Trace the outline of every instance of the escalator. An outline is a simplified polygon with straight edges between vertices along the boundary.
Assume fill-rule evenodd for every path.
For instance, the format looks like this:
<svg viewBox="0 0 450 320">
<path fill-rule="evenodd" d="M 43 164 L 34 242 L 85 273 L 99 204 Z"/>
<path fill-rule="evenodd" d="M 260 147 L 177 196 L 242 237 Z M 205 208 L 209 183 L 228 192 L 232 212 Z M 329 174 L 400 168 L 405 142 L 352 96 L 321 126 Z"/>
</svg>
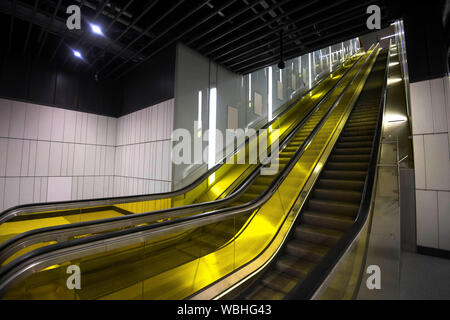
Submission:
<svg viewBox="0 0 450 320">
<path fill-rule="evenodd" d="M 176 221 L 166 221 L 150 225 L 146 224 L 129 229 L 77 239 L 37 249 L 24 255 L 0 271 L 0 291 L 4 298 L 27 299 L 101 299 L 168 299 L 177 299 L 189 297 L 234 272 L 242 269 L 260 255 L 259 251 L 274 243 L 273 239 L 289 224 L 292 208 L 307 179 L 314 169 L 321 154 L 340 124 L 362 88 L 364 89 L 327 164 L 307 203 L 311 219 L 304 220 L 305 214 L 297 228 L 304 238 L 292 238 L 276 257 L 276 266 L 281 258 L 300 260 L 295 256 L 286 254 L 292 241 L 302 242 L 307 249 L 312 249 L 305 256 L 303 266 L 313 268 L 315 259 L 337 240 L 351 224 L 350 214 L 358 211 L 357 196 L 361 197 L 361 187 L 364 183 L 365 166 L 363 162 L 368 161 L 367 149 L 371 149 L 369 142 L 374 130 L 367 127 L 377 118 L 378 106 L 373 109 L 373 100 L 366 98 L 366 109 L 359 105 L 373 84 L 374 75 L 384 70 L 384 51 L 375 62 L 377 49 L 364 56 L 364 61 L 335 95 L 330 95 L 329 101 L 320 106 L 304 125 L 292 130 L 289 142 L 277 156 L 280 162 L 280 167 L 274 176 L 259 175 L 238 199 L 226 208 L 183 218 Z M 247 299 L 260 294 L 268 298 L 284 298 L 280 294 L 289 294 L 289 286 L 298 285 L 301 276 L 290 278 L 271 265 L 262 278 L 244 294 Z M 79 292 L 67 290 L 65 268 L 72 264 L 80 265 L 83 272 L 83 290 Z M 275 289 L 267 285 L 266 276 L 282 287 Z M 283 282 L 275 276 L 286 277 L 288 281 Z M 274 295 L 270 297 L 264 290 L 272 290 Z M 287 264 L 294 268 L 298 265 Z M 373 61 L 375 66 L 371 74 Z"/>
<path fill-rule="evenodd" d="M 224 164 L 218 164 L 187 186 L 173 192 L 151 195 L 88 200 L 41 204 L 24 205 L 8 209 L 0 214 L 0 244 L 18 235 L 29 231 L 47 227 L 66 225 L 104 220 L 112 221 L 138 214 L 177 208 L 182 208 L 183 214 L 199 212 L 197 204 L 209 203 L 205 210 L 211 210 L 230 203 L 227 200 L 252 173 L 258 166 L 249 164 L 239 165 L 228 164 L 225 159 Z M 271 129 L 279 129 L 280 135 L 280 140 L 285 138 L 302 120 L 307 118 L 309 114 L 315 107 L 340 81 L 358 60 L 361 55 L 357 54 L 344 63 L 334 74 L 325 78 L 310 90 L 296 97 L 278 109 L 273 121 L 261 126 L 263 130 L 269 137 Z M 247 139 L 244 145 L 237 146 L 234 153 L 225 158 L 237 157 L 248 148 L 251 139 Z M 178 217 L 175 213 L 170 219 Z M 215 178 L 211 184 L 211 177 Z"/>
<path fill-rule="evenodd" d="M 244 293 L 241 298 L 258 300 L 273 299 L 283 299 L 313 270 L 326 254 L 343 236 L 348 229 L 353 225 L 359 210 L 363 194 L 364 184 L 367 176 L 371 152 L 374 145 L 374 139 L 380 108 L 380 102 L 384 82 L 387 54 L 386 49 L 380 55 L 362 93 L 347 122 L 342 133 L 313 189 L 310 197 L 306 203 L 293 230 L 291 238 L 284 246 L 283 251 L 276 258 L 272 265 L 251 288 Z"/>
</svg>

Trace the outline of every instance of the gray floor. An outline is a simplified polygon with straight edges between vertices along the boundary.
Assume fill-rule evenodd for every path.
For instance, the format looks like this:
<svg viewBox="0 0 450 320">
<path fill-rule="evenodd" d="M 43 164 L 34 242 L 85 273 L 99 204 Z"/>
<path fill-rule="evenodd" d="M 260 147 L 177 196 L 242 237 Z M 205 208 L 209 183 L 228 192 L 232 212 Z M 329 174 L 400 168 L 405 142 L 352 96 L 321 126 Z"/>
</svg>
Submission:
<svg viewBox="0 0 450 320">
<path fill-rule="evenodd" d="M 401 261 L 400 284 L 400 299 L 450 299 L 450 260 L 418 254 L 403 252 Z"/>
</svg>

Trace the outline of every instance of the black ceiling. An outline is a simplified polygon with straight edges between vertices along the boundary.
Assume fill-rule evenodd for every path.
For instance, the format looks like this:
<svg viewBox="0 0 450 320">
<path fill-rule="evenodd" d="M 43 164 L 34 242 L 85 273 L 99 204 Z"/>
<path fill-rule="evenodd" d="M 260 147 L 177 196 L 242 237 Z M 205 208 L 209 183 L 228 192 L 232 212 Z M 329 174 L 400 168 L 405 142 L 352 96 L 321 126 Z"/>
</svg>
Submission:
<svg viewBox="0 0 450 320">
<path fill-rule="evenodd" d="M 9 54 L 22 54 L 50 61 L 58 65 L 77 70 L 88 70 L 98 73 L 99 78 L 119 78 L 153 57 L 179 40 L 204 55 L 236 72 L 244 74 L 277 62 L 279 58 L 280 31 L 282 30 L 284 55 L 287 59 L 369 32 L 366 26 L 367 15 L 366 10 L 369 4 L 379 4 L 382 14 L 382 25 L 386 26 L 399 16 L 395 1 L 381 0 L 376 1 L 350 0 L 321 1 L 317 0 L 177 0 L 142 1 L 133 0 L 51 0 L 0 0 L 0 31 L 2 48 Z M 65 9 L 72 4 L 80 5 L 82 16 L 82 30 L 68 31 L 65 22 L 68 16 Z M 106 37 L 93 36 L 86 25 L 88 21 L 101 24 Z M 71 47 L 83 53 L 84 61 L 80 62 L 71 55 Z"/>
</svg>

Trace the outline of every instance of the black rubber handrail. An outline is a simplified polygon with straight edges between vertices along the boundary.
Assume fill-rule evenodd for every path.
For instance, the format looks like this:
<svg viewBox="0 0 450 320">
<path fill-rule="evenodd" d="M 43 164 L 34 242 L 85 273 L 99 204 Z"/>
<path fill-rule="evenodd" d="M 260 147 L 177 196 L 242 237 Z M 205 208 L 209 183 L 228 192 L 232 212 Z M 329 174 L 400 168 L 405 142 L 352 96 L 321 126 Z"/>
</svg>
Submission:
<svg viewBox="0 0 450 320">
<path fill-rule="evenodd" d="M 267 202 L 276 191 L 303 154 L 307 147 L 328 118 L 337 105 L 348 88 L 359 73 L 365 62 L 363 62 L 354 77 L 349 82 L 332 106 L 314 129 L 305 140 L 301 148 L 298 149 L 288 163 L 281 171 L 277 177 L 263 193 L 257 198 L 245 204 L 231 208 L 227 208 L 204 213 L 200 213 L 194 216 L 180 218 L 173 221 L 166 221 L 108 233 L 69 241 L 55 244 L 33 250 L 17 258 L 0 270 L 0 297 L 5 295 L 8 289 L 13 283 L 28 272 L 33 272 L 40 264 L 51 261 L 51 264 L 55 264 L 57 259 L 66 259 L 67 255 L 73 257 L 78 252 L 85 250 L 94 249 L 104 246 L 107 241 L 126 241 L 125 237 L 130 236 L 141 238 L 143 234 L 152 233 L 157 234 L 164 231 L 177 232 L 184 229 L 198 227 L 225 220 L 231 217 L 250 212 L 257 209 Z M 371 54 L 365 59 L 367 61 Z"/>
<path fill-rule="evenodd" d="M 197 213 L 195 212 L 217 209 L 233 202 L 245 191 L 258 176 L 264 164 L 270 162 L 271 158 L 278 155 L 278 151 L 254 168 L 252 174 L 235 190 L 225 198 L 208 202 L 194 204 L 142 213 L 138 215 L 127 215 L 123 216 L 76 223 L 41 228 L 28 231 L 15 236 L 0 245 L 0 265 L 5 261 L 13 254 L 27 246 L 42 242 L 57 241 L 66 240 L 71 237 L 83 235 L 90 233 L 109 231 L 113 229 L 128 227 L 132 227 L 139 224 L 152 222 L 163 219 L 172 218 L 180 214 Z M 279 148 L 281 149 L 288 144 L 298 131 L 311 117 L 344 80 L 346 76 L 358 63 L 362 57 L 360 57 L 349 70 L 346 71 L 338 81 L 316 104 L 308 113 L 290 132 L 283 140 L 280 144 Z"/>
<path fill-rule="evenodd" d="M 373 140 L 368 171 L 365 181 L 363 191 L 363 195 L 355 222 L 350 229 L 346 231 L 342 238 L 329 250 L 320 262 L 286 297 L 286 299 L 311 299 L 316 292 L 339 261 L 342 256 L 354 241 L 367 221 L 370 212 L 372 196 L 379 151 L 382 126 L 385 107 L 386 102 L 387 80 L 389 68 L 389 53 L 388 55 L 385 70 L 384 81 L 382 91 L 382 97 L 380 101 L 379 112 L 377 122 L 377 128 Z"/>
<path fill-rule="evenodd" d="M 227 160 L 236 155 L 238 151 L 245 147 L 251 141 L 255 139 L 257 135 L 250 137 L 246 137 L 243 143 L 235 148 L 233 153 L 226 156 L 214 166 L 201 175 L 188 185 L 173 191 L 163 193 L 129 196 L 109 197 L 93 199 L 88 199 L 72 201 L 66 201 L 48 202 L 25 204 L 12 207 L 7 209 L 0 213 L 0 225 L 9 220 L 19 215 L 43 211 L 52 211 L 78 209 L 82 206 L 86 207 L 101 206 L 105 206 L 130 202 L 146 201 L 162 199 L 178 196 L 183 194 L 195 188 L 208 178 L 211 174 L 218 170 Z M 308 90 L 300 94 L 291 101 L 286 103 L 287 107 L 279 107 L 285 109 L 273 119 L 259 129 L 266 129 L 292 108 L 305 96 L 323 82 L 327 78 L 323 78 Z M 346 63 L 344 62 L 341 67 Z"/>
</svg>

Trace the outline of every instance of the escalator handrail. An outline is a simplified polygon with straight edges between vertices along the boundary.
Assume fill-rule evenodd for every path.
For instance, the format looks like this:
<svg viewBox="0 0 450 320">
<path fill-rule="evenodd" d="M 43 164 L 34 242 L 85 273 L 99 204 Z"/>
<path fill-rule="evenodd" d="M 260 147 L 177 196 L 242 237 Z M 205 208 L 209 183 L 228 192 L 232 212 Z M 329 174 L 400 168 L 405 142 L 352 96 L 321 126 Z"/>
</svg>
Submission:
<svg viewBox="0 0 450 320">
<path fill-rule="evenodd" d="M 243 143 L 235 148 L 233 152 L 226 156 L 214 166 L 201 175 L 188 185 L 176 190 L 168 192 L 143 195 L 123 196 L 92 199 L 62 201 L 25 204 L 15 206 L 0 212 L 0 225 L 9 220 L 19 215 L 29 213 L 51 211 L 75 209 L 82 207 L 107 206 L 121 203 L 156 200 L 174 197 L 183 194 L 193 189 L 207 179 L 210 175 L 216 171 L 230 158 L 234 156 L 243 148 L 257 137 L 257 134 L 250 137 L 246 137 Z M 283 115 L 296 105 L 299 101 L 323 82 L 327 78 L 323 78 L 308 90 L 294 98 L 294 100 L 286 103 L 286 107 L 280 107 L 285 109 L 259 129 L 267 129 Z M 341 68 L 347 61 L 357 55 L 357 51 L 355 54 L 341 64 Z"/>
<path fill-rule="evenodd" d="M 371 205 L 373 189 L 378 158 L 380 153 L 380 143 L 382 126 L 386 102 L 387 82 L 389 67 L 389 50 L 385 70 L 384 80 L 379 108 L 379 112 L 377 122 L 377 128 L 373 140 L 368 170 L 364 185 L 362 198 L 355 222 L 352 226 L 336 244 L 326 254 L 320 262 L 286 297 L 286 299 L 311 299 L 333 269 L 338 263 L 345 251 L 357 240 L 361 230 L 366 223 L 369 216 Z"/>
<path fill-rule="evenodd" d="M 76 257 L 82 250 L 84 254 L 90 250 L 95 252 L 109 241 L 110 244 L 137 238 L 142 239 L 148 232 L 158 237 L 163 233 L 169 233 L 178 232 L 207 225 L 213 223 L 225 220 L 231 217 L 250 212 L 259 208 L 269 200 L 290 172 L 337 105 L 372 53 L 372 51 L 360 65 L 358 71 L 354 76 L 347 84 L 341 93 L 322 119 L 305 140 L 301 148 L 297 150 L 290 160 L 264 192 L 255 199 L 247 203 L 231 208 L 227 208 L 198 214 L 194 216 L 180 218 L 172 221 L 166 221 L 108 233 L 89 237 L 81 238 L 65 242 L 54 244 L 39 248 L 24 254 L 0 269 L 0 297 L 4 296 L 9 288 L 14 283 L 44 264 L 53 265 L 57 263 L 57 259 L 67 259 Z"/>
<path fill-rule="evenodd" d="M 262 167 L 274 157 L 278 155 L 278 151 L 269 156 L 255 167 L 251 175 L 235 190 L 229 195 L 222 199 L 201 203 L 191 204 L 173 208 L 164 209 L 141 213 L 138 215 L 128 215 L 117 217 L 101 219 L 64 225 L 60 225 L 34 229 L 17 235 L 0 244 L 0 265 L 10 257 L 11 255 L 27 246 L 37 243 L 43 242 L 56 241 L 60 242 L 74 236 L 85 235 L 87 232 L 92 233 L 104 232 L 116 228 L 131 227 L 143 223 L 147 223 L 169 218 L 173 218 L 180 214 L 197 213 L 195 212 L 217 209 L 231 203 L 242 194 L 259 175 Z M 295 135 L 298 130 L 308 121 L 327 99 L 336 89 L 346 76 L 362 58 L 362 55 L 342 76 L 333 86 L 316 104 L 308 113 L 290 132 L 279 145 L 279 149 L 284 148 Z"/>
</svg>

